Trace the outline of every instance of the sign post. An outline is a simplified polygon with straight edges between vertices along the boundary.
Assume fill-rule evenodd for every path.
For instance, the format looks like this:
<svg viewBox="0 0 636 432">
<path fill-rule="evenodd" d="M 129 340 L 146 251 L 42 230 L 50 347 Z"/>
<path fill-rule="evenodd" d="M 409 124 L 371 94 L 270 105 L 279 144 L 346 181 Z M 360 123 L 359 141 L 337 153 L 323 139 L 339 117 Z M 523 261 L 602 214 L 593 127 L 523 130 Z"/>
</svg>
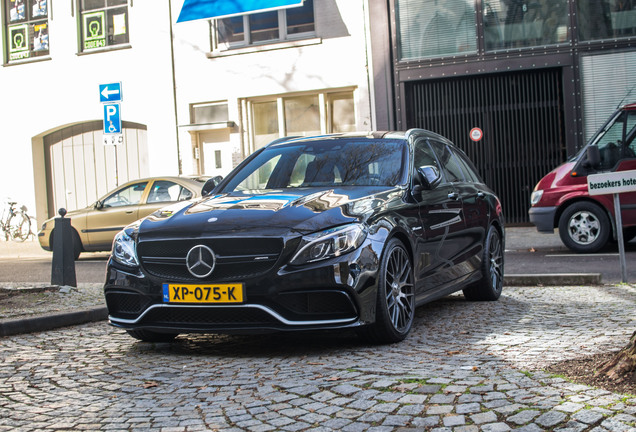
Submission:
<svg viewBox="0 0 636 432">
<path fill-rule="evenodd" d="M 624 239 L 622 227 L 622 218 L 620 206 L 620 193 L 636 191 L 636 169 L 629 171 L 624 171 L 609 173 L 594 174 L 588 176 L 588 191 L 590 196 L 595 195 L 613 194 L 614 210 L 615 214 L 619 248 L 619 256 L 621 268 L 622 282 L 627 284 L 627 271 L 625 254 Z"/>
</svg>

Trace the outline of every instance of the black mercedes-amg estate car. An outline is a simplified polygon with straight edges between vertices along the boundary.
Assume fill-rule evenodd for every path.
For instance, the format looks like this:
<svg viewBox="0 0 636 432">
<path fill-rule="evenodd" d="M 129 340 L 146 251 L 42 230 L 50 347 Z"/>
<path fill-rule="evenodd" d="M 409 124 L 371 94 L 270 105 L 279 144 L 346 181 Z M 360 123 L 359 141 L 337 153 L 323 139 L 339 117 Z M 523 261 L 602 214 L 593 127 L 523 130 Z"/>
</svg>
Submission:
<svg viewBox="0 0 636 432">
<path fill-rule="evenodd" d="M 425 130 L 414 129 L 406 132 L 382 132 L 279 139 L 252 154 L 202 198 L 164 208 L 122 230 L 115 238 L 104 290 L 111 324 L 127 330 L 130 335 L 144 341 L 170 340 L 180 333 L 239 333 L 352 328 L 371 340 L 383 343 L 401 341 L 411 331 L 416 306 L 460 290 L 468 300 L 496 300 L 501 295 L 504 266 L 504 220 L 500 201 L 490 188 L 486 186 L 465 154 L 445 138 Z"/>
</svg>

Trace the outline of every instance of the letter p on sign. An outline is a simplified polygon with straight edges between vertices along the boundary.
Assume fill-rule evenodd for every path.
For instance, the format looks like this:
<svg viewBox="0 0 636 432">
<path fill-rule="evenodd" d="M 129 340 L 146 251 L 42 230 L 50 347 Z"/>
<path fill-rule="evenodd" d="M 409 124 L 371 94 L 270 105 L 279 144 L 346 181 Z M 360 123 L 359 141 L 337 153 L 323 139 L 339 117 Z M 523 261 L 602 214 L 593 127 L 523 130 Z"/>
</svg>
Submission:
<svg viewBox="0 0 636 432">
<path fill-rule="evenodd" d="M 111 104 L 104 104 L 104 134 L 120 134 L 122 129 L 121 124 L 121 119 L 120 104 L 116 103 Z"/>
</svg>

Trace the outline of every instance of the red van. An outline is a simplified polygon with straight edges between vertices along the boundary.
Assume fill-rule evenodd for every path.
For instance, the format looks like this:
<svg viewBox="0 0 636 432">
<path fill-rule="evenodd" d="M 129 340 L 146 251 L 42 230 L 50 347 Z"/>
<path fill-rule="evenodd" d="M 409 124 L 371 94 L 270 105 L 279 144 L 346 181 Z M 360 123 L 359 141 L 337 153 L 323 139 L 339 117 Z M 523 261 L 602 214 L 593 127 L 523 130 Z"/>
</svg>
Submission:
<svg viewBox="0 0 636 432">
<path fill-rule="evenodd" d="M 636 102 L 624 106 L 615 112 L 578 154 L 543 177 L 536 186 L 531 196 L 531 207 L 529 211 L 530 222 L 534 224 L 539 232 L 554 233 L 554 228 L 558 228 L 562 242 L 573 251 L 592 253 L 604 247 L 609 240 L 618 238 L 612 194 L 593 196 L 588 195 L 587 175 L 602 172 L 636 170 Z M 636 237 L 636 192 L 620 194 L 622 222 L 625 242 Z"/>
</svg>

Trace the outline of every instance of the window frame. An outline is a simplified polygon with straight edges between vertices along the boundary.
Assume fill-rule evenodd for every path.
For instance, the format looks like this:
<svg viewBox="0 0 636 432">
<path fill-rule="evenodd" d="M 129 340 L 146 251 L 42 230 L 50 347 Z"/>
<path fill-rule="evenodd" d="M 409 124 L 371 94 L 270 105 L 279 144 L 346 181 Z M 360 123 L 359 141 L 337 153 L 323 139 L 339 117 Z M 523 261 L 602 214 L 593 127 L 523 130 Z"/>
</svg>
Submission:
<svg viewBox="0 0 636 432">
<path fill-rule="evenodd" d="M 108 5 L 109 0 L 102 0 L 104 7 L 89 9 L 83 9 L 84 0 L 76 0 L 77 13 L 78 45 L 78 55 L 82 55 L 122 49 L 130 48 L 130 6 L 128 0 L 121 0 L 120 4 Z M 115 15 L 110 15 L 108 13 L 119 9 L 125 9 L 123 23 L 124 33 L 119 33 L 115 35 L 109 35 L 106 29 L 108 28 L 109 18 L 114 18 Z M 90 23 L 84 18 L 87 16 L 93 16 L 97 17 L 101 14 L 101 25 L 104 30 L 103 37 L 93 37 L 89 39 L 84 38 Z M 125 41 L 119 42 L 109 42 L 112 37 L 125 35 Z M 103 45 L 90 47 L 87 47 L 87 43 L 93 42 L 99 44 L 99 40 L 103 40 Z"/>
<path fill-rule="evenodd" d="M 275 139 L 288 135 L 285 113 L 285 100 L 302 97 L 313 96 L 318 96 L 319 134 L 324 134 L 333 133 L 334 129 L 334 123 L 332 120 L 332 97 L 342 101 L 344 93 L 350 93 L 354 109 L 354 120 L 357 126 L 356 88 L 338 88 L 326 90 L 310 92 L 296 93 L 274 96 L 267 96 L 249 99 L 245 99 L 243 102 L 246 106 L 249 143 L 248 153 L 251 153 Z M 262 126 L 264 122 L 257 122 L 254 106 L 264 104 L 275 104 L 276 110 L 276 119 L 271 118 L 268 122 L 269 127 L 276 124 L 277 131 L 272 133 L 264 134 L 259 135 L 270 135 L 268 141 L 257 146 L 258 137 L 255 133 L 259 125 Z"/>
<path fill-rule="evenodd" d="M 250 17 L 272 13 L 272 11 L 240 15 L 243 21 L 243 38 L 241 41 L 227 42 L 222 41 L 220 33 L 220 23 L 221 19 L 210 20 L 210 35 L 212 51 L 227 51 L 240 48 L 254 47 L 312 38 L 316 36 L 316 19 L 315 8 L 312 0 L 310 0 L 312 5 L 313 25 L 313 30 L 304 32 L 294 33 L 288 33 L 287 11 L 294 8 L 287 8 L 273 11 L 277 13 L 278 27 L 278 38 L 254 42 L 252 40 L 251 34 Z M 238 18 L 236 17 L 224 18 L 227 19 Z"/>
<path fill-rule="evenodd" d="M 50 58 L 50 42 L 49 38 L 50 18 L 50 0 L 46 0 L 46 9 L 44 13 L 40 15 L 33 15 L 34 5 L 35 0 L 24 0 L 20 1 L 23 8 L 22 18 L 11 19 L 11 12 L 10 3 L 16 5 L 19 0 L 2 0 L 2 17 L 4 45 L 3 58 L 5 65 L 11 65 L 51 59 Z M 45 36 L 46 48 L 35 49 L 36 32 L 42 32 L 42 25 L 46 31 Z M 12 43 L 21 32 L 23 34 L 22 40 L 26 39 L 26 48 L 24 49 L 20 46 L 14 47 Z M 12 34 L 12 30 L 17 31 Z"/>
</svg>

